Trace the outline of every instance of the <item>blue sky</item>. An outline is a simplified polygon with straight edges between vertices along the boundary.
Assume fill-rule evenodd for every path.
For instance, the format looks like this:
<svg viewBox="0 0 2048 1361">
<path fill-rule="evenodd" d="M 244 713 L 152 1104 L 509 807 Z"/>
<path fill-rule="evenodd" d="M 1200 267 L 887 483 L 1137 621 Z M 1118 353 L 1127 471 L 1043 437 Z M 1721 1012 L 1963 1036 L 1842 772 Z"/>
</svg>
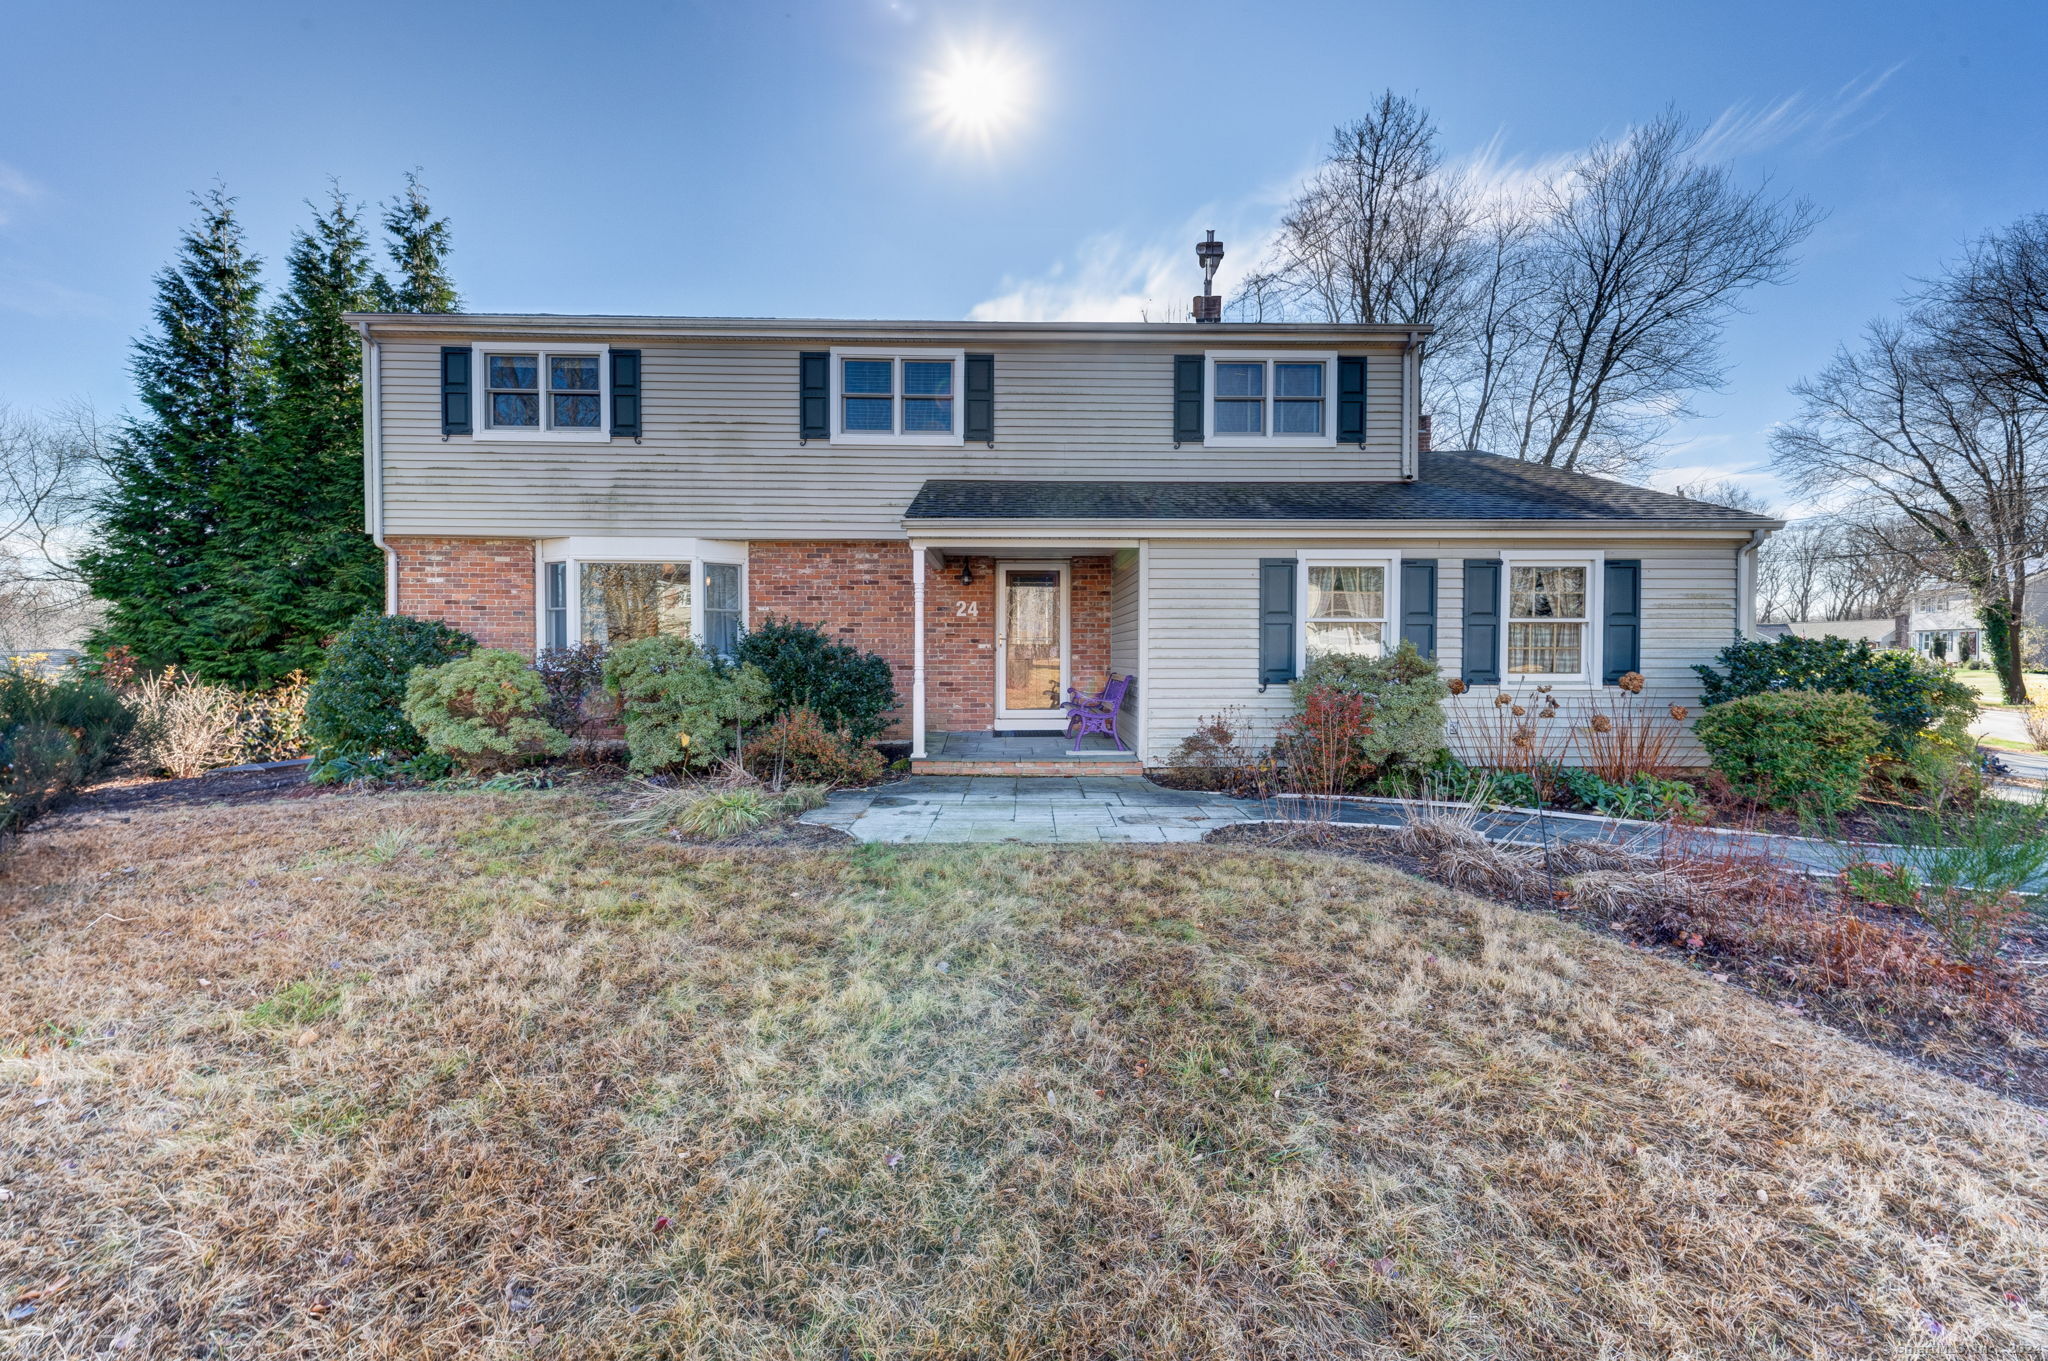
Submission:
<svg viewBox="0 0 2048 1361">
<path fill-rule="evenodd" d="M 1766 430 L 1792 410 L 1785 387 L 1973 235 L 2048 205 L 2048 14 L 2038 2 L 1684 5 L 1503 3 L 1014 3 L 998 6 L 886 0 L 699 5 L 258 4 L 22 6 L 8 17 L 10 62 L 0 106 L 0 401 L 33 407 L 86 396 L 110 413 L 128 405 L 127 354 L 196 189 L 218 179 L 239 196 L 253 247 L 274 263 L 330 175 L 358 197 L 386 198 L 415 165 L 454 224 L 458 283 L 473 310 L 831 316 L 1132 315 L 1149 297 L 1170 308 L 1199 286 L 1190 243 L 1208 226 L 1234 247 L 1225 274 L 1240 266 L 1330 132 L 1389 85 L 1433 110 L 1449 155 L 1535 167 L 1672 104 L 1716 131 L 1741 174 L 1810 198 L 1826 212 L 1790 285 L 1756 294 L 1729 331 L 1730 384 L 1701 398 L 1662 479 L 1763 470 Z M 1000 51 L 1028 73 L 1022 116 L 991 146 L 964 145 L 934 129 L 924 104 L 925 77 L 958 48 Z"/>
</svg>

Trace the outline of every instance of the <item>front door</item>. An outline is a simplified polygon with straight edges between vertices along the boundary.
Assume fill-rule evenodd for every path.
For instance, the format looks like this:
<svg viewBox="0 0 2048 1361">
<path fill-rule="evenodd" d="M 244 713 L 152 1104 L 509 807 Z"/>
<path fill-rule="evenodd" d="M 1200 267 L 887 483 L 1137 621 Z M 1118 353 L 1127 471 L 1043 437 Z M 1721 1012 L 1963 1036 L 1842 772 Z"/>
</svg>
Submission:
<svg viewBox="0 0 2048 1361">
<path fill-rule="evenodd" d="M 1068 566 L 1065 562 L 1003 563 L 997 565 L 996 676 L 996 711 L 998 726 L 1059 729 L 1065 726 L 1064 702 L 1069 681 Z"/>
</svg>

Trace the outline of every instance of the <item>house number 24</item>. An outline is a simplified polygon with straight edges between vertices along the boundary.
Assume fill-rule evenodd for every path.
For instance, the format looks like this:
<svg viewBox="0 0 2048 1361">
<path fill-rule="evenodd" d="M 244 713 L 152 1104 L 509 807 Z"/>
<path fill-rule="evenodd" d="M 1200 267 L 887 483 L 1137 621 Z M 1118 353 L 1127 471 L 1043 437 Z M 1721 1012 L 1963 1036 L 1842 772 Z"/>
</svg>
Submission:
<svg viewBox="0 0 2048 1361">
<path fill-rule="evenodd" d="M 978 601 L 956 600 L 955 605 L 955 617 L 978 617 L 979 611 Z"/>
</svg>

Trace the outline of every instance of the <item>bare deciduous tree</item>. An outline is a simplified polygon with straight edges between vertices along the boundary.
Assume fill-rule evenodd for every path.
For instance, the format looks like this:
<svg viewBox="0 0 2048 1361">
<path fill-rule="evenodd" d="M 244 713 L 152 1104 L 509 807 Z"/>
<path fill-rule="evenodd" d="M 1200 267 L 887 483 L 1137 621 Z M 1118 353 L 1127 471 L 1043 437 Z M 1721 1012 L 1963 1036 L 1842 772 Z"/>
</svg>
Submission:
<svg viewBox="0 0 2048 1361">
<path fill-rule="evenodd" d="M 1824 500 L 1860 495 L 1885 507 L 1888 513 L 1867 523 L 1869 531 L 1888 551 L 1910 557 L 1928 577 L 1968 588 L 1986 625 L 2009 703 L 2024 702 L 2019 648 L 2000 644 L 1994 625 L 2024 619 L 2027 565 L 2048 547 L 2048 502 L 2041 496 L 2043 440 L 2048 438 L 2048 406 L 2032 400 L 2021 387 L 1988 380 L 1982 368 L 1956 362 L 1949 339 L 1929 313 L 1902 322 L 1873 322 L 1859 348 L 1842 350 L 1822 374 L 1795 386 L 1802 418 L 1775 431 L 1773 445 L 1779 470 L 1800 490 Z"/>
<path fill-rule="evenodd" d="M 1887 531 L 1836 516 L 1796 520 L 1767 540 L 1760 554 L 1758 569 L 1759 618 L 1770 621 L 1871 619 L 1894 616 L 1904 609 L 1909 595 L 1925 578 L 1916 556 L 1893 550 Z"/>
<path fill-rule="evenodd" d="M 1620 140 L 1597 143 L 1531 193 L 1509 201 L 1442 165 L 1430 116 L 1413 102 L 1387 92 L 1367 117 L 1337 130 L 1328 158 L 1296 196 L 1266 261 L 1248 280 L 1236 306 L 1239 315 L 1435 325 L 1425 377 L 1430 401 L 1458 442 L 1565 468 L 1620 474 L 1644 467 L 1692 392 L 1719 384 L 1721 327 L 1745 290 L 1786 277 L 1791 252 L 1815 220 L 1810 207 L 1737 186 L 1726 168 L 1698 158 L 1699 136 L 1673 113 L 1656 118 Z"/>
<path fill-rule="evenodd" d="M 16 651 L 76 642 L 96 618 L 96 610 L 73 565 L 91 515 L 92 498 L 100 485 L 106 451 L 106 431 L 93 408 L 80 402 L 49 413 L 28 413 L 0 405 L 0 650 Z"/>
</svg>

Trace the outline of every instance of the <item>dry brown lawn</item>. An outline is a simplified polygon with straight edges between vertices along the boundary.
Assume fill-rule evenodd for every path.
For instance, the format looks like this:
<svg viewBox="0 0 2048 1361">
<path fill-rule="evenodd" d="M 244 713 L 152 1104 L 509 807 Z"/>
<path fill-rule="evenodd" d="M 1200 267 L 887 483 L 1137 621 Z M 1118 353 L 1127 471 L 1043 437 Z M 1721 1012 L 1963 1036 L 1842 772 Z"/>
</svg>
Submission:
<svg viewBox="0 0 2048 1361">
<path fill-rule="evenodd" d="M 29 1357 L 1484 1357 L 1841 1357 L 1902 1345 L 2048 1341 L 2048 1171 L 2042 1114 L 1906 1066 L 1677 965 L 1351 860 L 1236 848 L 700 850 L 622 836 L 584 795 L 370 795 L 53 820 L 11 851 L 0 902 L 12 963 L 0 987 L 0 1352 Z"/>
</svg>

